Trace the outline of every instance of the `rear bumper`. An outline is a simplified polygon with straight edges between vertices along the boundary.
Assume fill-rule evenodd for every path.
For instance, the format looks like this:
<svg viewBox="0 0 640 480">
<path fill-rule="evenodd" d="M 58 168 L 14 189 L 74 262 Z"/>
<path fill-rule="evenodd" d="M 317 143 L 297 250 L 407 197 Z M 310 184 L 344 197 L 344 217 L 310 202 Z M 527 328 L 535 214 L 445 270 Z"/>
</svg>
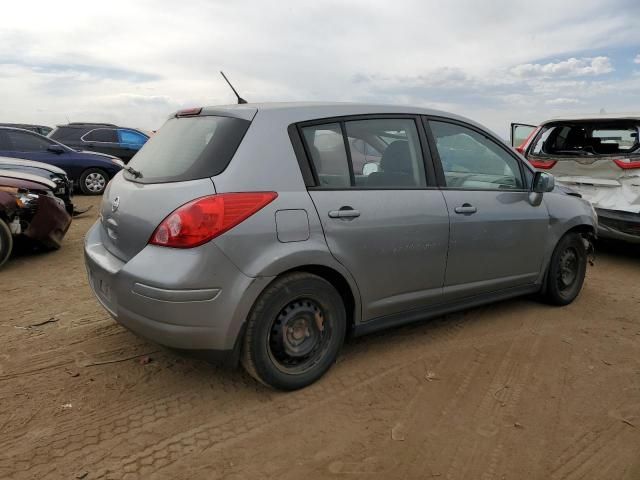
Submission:
<svg viewBox="0 0 640 480">
<path fill-rule="evenodd" d="M 118 323 L 140 336 L 159 344 L 178 349 L 210 352 L 217 358 L 231 356 L 238 347 L 243 325 L 250 308 L 262 289 L 271 280 L 264 277 L 254 278 L 244 275 L 211 243 L 192 249 L 187 250 L 148 246 L 127 262 L 123 262 L 105 249 L 101 241 L 100 224 L 96 223 L 87 234 L 85 242 L 85 260 L 90 285 L 97 299 Z"/>
<path fill-rule="evenodd" d="M 615 210 L 601 209 L 596 209 L 598 216 L 598 222 L 599 226 L 598 233 L 600 237 L 626 241 L 634 243 L 640 243 L 640 214 Z"/>
</svg>

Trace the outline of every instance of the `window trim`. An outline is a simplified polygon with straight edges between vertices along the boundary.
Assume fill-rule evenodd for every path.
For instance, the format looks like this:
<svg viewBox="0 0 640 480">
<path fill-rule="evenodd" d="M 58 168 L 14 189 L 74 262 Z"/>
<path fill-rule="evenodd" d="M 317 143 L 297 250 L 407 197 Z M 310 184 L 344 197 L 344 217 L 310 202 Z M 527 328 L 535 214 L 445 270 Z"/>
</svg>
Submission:
<svg viewBox="0 0 640 480">
<path fill-rule="evenodd" d="M 117 128 L 109 127 L 102 127 L 98 128 L 94 128 L 90 130 L 83 134 L 80 138 L 81 141 L 85 143 L 89 143 L 110 144 L 119 144 L 119 139 L 117 131 Z M 116 141 L 114 142 L 110 142 L 91 140 L 86 140 L 84 137 L 97 130 L 112 130 L 115 134 Z"/>
<path fill-rule="evenodd" d="M 527 184 L 523 169 L 527 168 L 534 175 L 535 171 L 526 166 L 516 154 L 506 147 L 501 140 L 488 132 L 476 126 L 460 120 L 434 115 L 422 115 L 423 126 L 427 134 L 429 145 L 436 169 L 436 176 L 438 180 L 438 185 L 441 190 L 464 191 L 476 191 L 499 192 L 503 193 L 508 192 L 531 192 L 531 186 Z M 466 128 L 471 130 L 491 141 L 499 147 L 516 161 L 519 167 L 521 180 L 525 188 L 519 189 L 489 189 L 471 188 L 451 187 L 447 186 L 444 171 L 437 147 L 435 137 L 428 122 L 433 121 L 451 124 Z"/>
<path fill-rule="evenodd" d="M 295 123 L 288 126 L 288 133 L 307 189 L 313 191 L 350 191 L 393 190 L 438 190 L 437 174 L 424 127 L 420 114 L 383 113 L 381 114 L 362 114 L 326 117 Z M 353 167 L 345 123 L 351 121 L 378 120 L 381 119 L 406 119 L 413 120 L 417 131 L 425 176 L 425 186 L 407 187 L 369 187 L 352 185 L 348 187 L 324 187 L 319 185 L 318 175 L 302 133 L 303 128 L 334 123 L 339 124 L 341 129 L 345 146 L 351 183 L 355 183 L 353 176 Z"/>
</svg>

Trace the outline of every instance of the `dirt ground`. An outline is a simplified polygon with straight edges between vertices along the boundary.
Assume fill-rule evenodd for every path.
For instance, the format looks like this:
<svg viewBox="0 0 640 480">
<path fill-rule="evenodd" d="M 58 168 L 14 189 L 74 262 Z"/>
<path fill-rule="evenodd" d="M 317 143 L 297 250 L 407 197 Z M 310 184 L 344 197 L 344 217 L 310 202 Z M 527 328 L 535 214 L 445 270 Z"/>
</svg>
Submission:
<svg viewBox="0 0 640 480">
<path fill-rule="evenodd" d="M 299 392 L 281 393 L 262 387 L 241 371 L 229 371 L 170 352 L 139 338 L 117 325 L 95 301 L 86 282 L 82 256 L 82 238 L 98 213 L 94 211 L 75 220 L 61 250 L 51 253 L 18 255 L 0 271 L 0 478 L 5 479 L 187 479 L 313 479 L 317 478 L 430 479 L 640 479 L 640 249 L 614 244 L 602 246 L 578 300 L 566 308 L 555 308 L 524 299 L 509 301 L 347 342 L 338 363 L 320 382 Z M 78 197 L 78 203 L 98 205 L 96 199 Z"/>
</svg>

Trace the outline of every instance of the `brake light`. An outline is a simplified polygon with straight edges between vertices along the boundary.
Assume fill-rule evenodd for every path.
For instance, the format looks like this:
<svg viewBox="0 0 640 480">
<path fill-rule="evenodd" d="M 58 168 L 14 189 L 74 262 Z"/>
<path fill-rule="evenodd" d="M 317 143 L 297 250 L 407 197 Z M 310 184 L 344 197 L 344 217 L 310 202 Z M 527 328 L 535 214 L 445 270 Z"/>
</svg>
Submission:
<svg viewBox="0 0 640 480">
<path fill-rule="evenodd" d="M 218 194 L 199 198 L 179 207 L 163 220 L 151 236 L 149 243 L 154 245 L 177 248 L 192 248 L 203 244 L 233 228 L 277 198 L 277 192 L 247 192 L 245 193 L 232 193 Z"/>
<path fill-rule="evenodd" d="M 202 107 L 194 107 L 196 108 L 191 108 L 185 109 L 178 111 L 176 115 L 177 117 L 192 116 L 196 116 L 200 114 L 202 110 Z"/>
<path fill-rule="evenodd" d="M 558 161 L 552 160 L 535 160 L 529 159 L 529 163 L 536 168 L 546 170 L 551 169 L 557 162 Z"/>
<path fill-rule="evenodd" d="M 640 160 L 632 160 L 628 158 L 615 158 L 617 159 L 613 159 L 614 163 L 619 167 L 623 169 L 633 169 L 640 168 Z"/>
</svg>

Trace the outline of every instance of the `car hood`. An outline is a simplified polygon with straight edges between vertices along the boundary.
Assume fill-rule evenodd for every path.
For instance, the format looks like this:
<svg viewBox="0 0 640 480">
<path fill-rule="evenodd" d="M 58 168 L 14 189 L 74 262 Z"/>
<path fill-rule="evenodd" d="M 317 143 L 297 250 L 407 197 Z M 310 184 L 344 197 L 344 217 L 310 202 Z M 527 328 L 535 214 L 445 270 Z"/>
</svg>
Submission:
<svg viewBox="0 0 640 480">
<path fill-rule="evenodd" d="M 20 166 L 36 168 L 43 170 L 45 170 L 58 175 L 66 176 L 66 172 L 62 169 L 58 167 L 46 163 L 29 160 L 20 159 L 9 157 L 0 157 L 0 170 L 3 165 L 14 166 Z"/>
<path fill-rule="evenodd" d="M 0 178 L 6 178 L 16 180 L 22 180 L 27 182 L 36 183 L 43 185 L 52 190 L 56 190 L 56 184 L 48 179 L 44 177 L 24 172 L 12 170 L 4 170 L 0 169 Z"/>
</svg>

